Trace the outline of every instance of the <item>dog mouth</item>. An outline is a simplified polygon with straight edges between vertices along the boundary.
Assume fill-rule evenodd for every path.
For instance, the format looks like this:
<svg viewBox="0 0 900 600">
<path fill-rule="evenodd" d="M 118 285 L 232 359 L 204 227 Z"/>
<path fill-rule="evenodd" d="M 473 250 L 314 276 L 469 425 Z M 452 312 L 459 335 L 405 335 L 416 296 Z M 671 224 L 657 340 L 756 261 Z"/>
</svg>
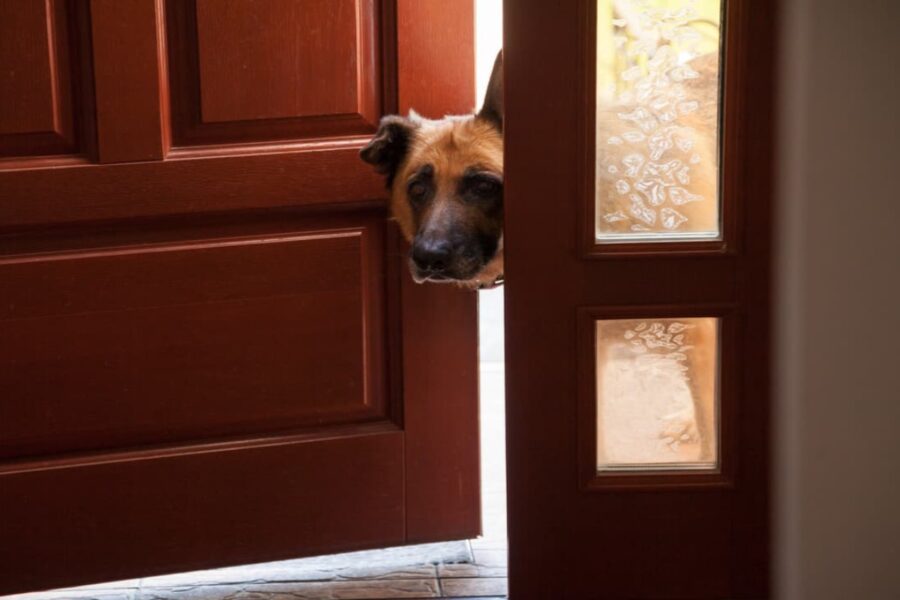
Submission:
<svg viewBox="0 0 900 600">
<path fill-rule="evenodd" d="M 413 259 L 409 259 L 409 269 L 413 279 L 417 283 L 465 283 L 477 278 L 484 269 L 487 263 L 481 260 L 475 261 L 466 261 L 453 265 L 446 269 L 440 270 L 436 270 L 424 269 L 417 265 Z"/>
<path fill-rule="evenodd" d="M 410 272 L 413 278 L 416 283 L 424 283 L 428 282 L 433 283 L 463 283 L 476 278 L 483 268 L 483 265 L 473 272 L 465 274 L 446 272 L 438 272 L 423 270 L 410 261 Z"/>
<path fill-rule="evenodd" d="M 505 282 L 503 273 L 491 268 L 490 261 L 482 262 L 475 268 L 463 273 L 437 272 L 422 270 L 410 259 L 409 268 L 412 278 L 417 284 L 432 283 L 455 284 L 472 289 L 481 290 L 488 290 L 502 286 Z"/>
<path fill-rule="evenodd" d="M 460 280 L 457 280 L 443 275 L 437 274 L 421 273 L 416 269 L 411 273 L 416 283 L 434 282 L 437 283 L 447 283 Z"/>
</svg>

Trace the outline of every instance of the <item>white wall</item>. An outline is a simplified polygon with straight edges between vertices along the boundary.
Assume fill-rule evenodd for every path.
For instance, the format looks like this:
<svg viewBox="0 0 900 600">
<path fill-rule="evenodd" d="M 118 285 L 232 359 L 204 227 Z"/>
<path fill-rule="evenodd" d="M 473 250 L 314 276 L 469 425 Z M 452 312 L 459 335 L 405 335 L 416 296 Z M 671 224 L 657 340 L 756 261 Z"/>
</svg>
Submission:
<svg viewBox="0 0 900 600">
<path fill-rule="evenodd" d="M 479 107 L 487 87 L 496 55 L 502 47 L 502 12 L 503 4 L 502 0 L 475 0 L 476 51 L 476 96 Z"/>
<path fill-rule="evenodd" d="M 476 91 L 479 108 L 483 99 L 497 53 L 502 46 L 502 0 L 476 0 Z M 479 292 L 479 344 L 480 358 L 482 362 L 500 364 L 504 359 L 503 294 L 503 287 Z"/>
<path fill-rule="evenodd" d="M 900 0 L 785 0 L 783 5 L 780 171 L 780 250 L 776 255 L 780 286 L 776 306 L 779 317 L 775 424 L 777 430 L 776 481 L 778 597 L 793 600 L 871 600 L 900 599 L 900 295 Z"/>
</svg>

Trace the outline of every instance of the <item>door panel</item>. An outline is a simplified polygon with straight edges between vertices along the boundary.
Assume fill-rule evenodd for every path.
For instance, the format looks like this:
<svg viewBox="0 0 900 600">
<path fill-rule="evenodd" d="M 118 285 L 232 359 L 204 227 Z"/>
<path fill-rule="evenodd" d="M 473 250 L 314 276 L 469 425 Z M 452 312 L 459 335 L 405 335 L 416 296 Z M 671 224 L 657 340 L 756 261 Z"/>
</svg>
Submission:
<svg viewBox="0 0 900 600">
<path fill-rule="evenodd" d="M 176 0 L 167 2 L 167 32 L 173 118 L 173 136 L 176 144 L 200 144 L 334 136 L 366 132 L 376 124 L 381 108 L 380 87 L 382 74 L 380 23 L 375 0 L 281 0 L 258 2 L 243 0 L 200 0 L 196 2 Z"/>
<path fill-rule="evenodd" d="M 77 23 L 84 15 L 84 7 L 64 0 L 49 0 L 45 2 L 18 2 L 14 0 L 5 0 L 0 3 L 0 157 L 76 153 L 79 149 L 81 122 L 84 118 L 82 89 L 90 78 L 81 68 L 86 38 Z"/>
<path fill-rule="evenodd" d="M 325 144 L 311 142 L 309 146 L 285 148 L 239 148 L 218 150 L 198 155 L 190 151 L 172 151 L 164 163 L 146 162 L 100 165 L 82 160 L 60 163 L 54 159 L 31 159 L 10 164 L 10 170 L 0 170 L 0 188 L 4 194 L 0 209 L 0 223 L 11 229 L 51 225 L 178 215 L 278 209 L 282 213 L 298 209 L 346 206 L 353 209 L 363 203 L 369 206 L 383 206 L 384 182 L 360 161 L 358 153 L 362 137 Z M 41 178 L 31 169 L 45 164 L 59 168 L 40 170 Z"/>
<path fill-rule="evenodd" d="M 403 433 L 385 424 L 329 429 L 317 434 L 253 438 L 232 443 L 193 444 L 160 449 L 0 466 L 0 509 L 3 515 L 0 572 L 3 592 L 54 588 L 79 583 L 127 579 L 143 573 L 165 573 L 404 543 Z"/>
<path fill-rule="evenodd" d="M 357 102 L 356 59 L 358 54 L 356 12 L 358 3 L 354 0 L 320 1 L 302 6 L 278 0 L 266 3 L 233 3 L 226 5 L 208 0 L 201 0 L 196 4 L 197 42 L 201 96 L 201 117 L 204 122 L 235 121 L 294 117 L 354 112 Z M 228 93 L 234 84 L 239 86 L 239 94 Z M 365 25 L 371 28 L 371 3 L 364 3 L 369 10 L 370 22 Z M 293 53 L 285 53 L 284 48 L 295 48 Z M 267 95 L 260 95 L 258 90 L 268 90 Z M 329 40 L 324 47 L 319 39 Z M 315 35 L 303 34 L 312 29 Z"/>
<path fill-rule="evenodd" d="M 12 258 L 0 263 L 0 284 L 9 302 L 0 319 L 4 334 L 0 396 L 17 399 L 0 413 L 0 456 L 9 458 L 236 435 L 385 417 L 383 315 L 369 307 L 383 306 L 382 291 L 372 282 L 384 277 L 380 262 L 384 252 L 380 221 L 371 221 L 366 228 L 299 233 L 290 236 L 213 241 Z M 274 264 L 281 265 L 276 279 L 271 277 Z"/>
<path fill-rule="evenodd" d="M 552 5 L 538 0 L 515 0 L 505 14 L 505 218 L 510 590 L 514 598 L 765 598 L 769 591 L 768 332 L 771 147 L 772 38 L 775 27 L 772 2 L 725 2 L 721 139 L 695 138 L 673 123 L 681 110 L 672 100 L 690 102 L 688 86 L 667 88 L 686 73 L 700 72 L 692 58 L 687 45 L 700 34 L 690 28 L 717 26 L 716 20 L 689 14 L 688 9 L 718 2 L 572 0 Z M 628 69 L 614 108 L 598 108 L 598 71 L 613 64 Z M 659 220 L 705 202 L 713 210 L 703 213 L 720 228 L 701 227 L 703 234 L 686 230 L 687 222 Z M 696 176 L 705 159 L 692 163 L 688 151 L 699 151 L 701 142 L 720 151 L 719 177 Z M 636 54 L 599 65 L 598 45 L 610 44 Z M 618 40 L 598 28 L 598 7 L 607 7 Z M 597 211 L 612 229 L 629 224 L 628 230 L 598 232 Z M 645 19 L 629 9 L 652 11 Z M 646 230 L 655 223 L 664 234 Z M 655 17 L 663 18 L 655 35 Z"/>
<path fill-rule="evenodd" d="M 93 0 L 88 3 L 25 1 L 0 5 L 34 30 L 49 5 L 71 23 L 67 48 L 90 68 L 73 69 L 73 115 L 83 109 L 76 82 L 89 71 L 97 118 L 78 120 L 71 156 L 52 155 L 31 132 L 0 165 L 0 578 L 0 594 L 354 549 L 471 537 L 479 533 L 476 295 L 446 286 L 419 287 L 409 280 L 403 243 L 389 217 L 383 181 L 357 156 L 382 114 L 416 106 L 431 118 L 473 107 L 474 69 L 471 53 L 436 53 L 398 24 L 412 16 L 457 45 L 474 46 L 471 2 L 347 0 L 226 1 Z M 42 128 L 50 101 L 44 88 L 17 87 L 0 101 L 16 107 L 33 101 L 37 120 L 11 118 L 9 128 Z M 422 93 L 421 81 L 447 81 L 457 93 L 440 100 Z M 3 51 L 16 65 L 33 60 L 21 36 Z M 265 37 L 246 27 L 254 19 L 273 26 Z M 415 70 L 399 67 L 401 52 L 418 56 Z M 82 57 L 82 39 L 94 49 Z"/>
</svg>

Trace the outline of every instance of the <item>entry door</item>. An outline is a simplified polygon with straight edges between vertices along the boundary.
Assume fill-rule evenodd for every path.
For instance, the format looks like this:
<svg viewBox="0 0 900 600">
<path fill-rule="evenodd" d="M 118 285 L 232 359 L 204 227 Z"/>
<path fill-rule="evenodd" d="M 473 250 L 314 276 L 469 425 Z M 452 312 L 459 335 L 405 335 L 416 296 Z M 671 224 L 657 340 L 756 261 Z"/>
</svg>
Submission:
<svg viewBox="0 0 900 600">
<path fill-rule="evenodd" d="M 471 537 L 479 532 L 476 296 L 450 287 L 413 285 L 405 268 L 404 250 L 387 216 L 385 185 L 357 155 L 383 114 L 414 108 L 431 116 L 474 109 L 472 2 L 364 0 L 11 0 L 0 2 L 0 402 L 0 594 L 346 550 Z"/>
<path fill-rule="evenodd" d="M 769 1 L 569 0 L 517 0 L 505 3 L 505 215 L 510 594 L 517 600 L 532 598 L 764 598 L 769 591 L 769 517 L 768 355 L 773 5 Z"/>
</svg>

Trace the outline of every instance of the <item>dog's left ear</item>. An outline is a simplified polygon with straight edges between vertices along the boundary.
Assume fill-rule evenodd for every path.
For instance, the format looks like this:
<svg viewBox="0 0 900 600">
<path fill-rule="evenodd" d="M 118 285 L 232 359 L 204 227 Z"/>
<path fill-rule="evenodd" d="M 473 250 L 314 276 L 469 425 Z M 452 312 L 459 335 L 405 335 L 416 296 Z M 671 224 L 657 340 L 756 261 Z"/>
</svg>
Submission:
<svg viewBox="0 0 900 600">
<path fill-rule="evenodd" d="M 362 160 L 374 166 L 378 172 L 386 176 L 389 189 L 397 172 L 404 160 L 408 151 L 416 125 L 410 119 L 399 116 L 390 115 L 382 118 L 377 131 L 371 141 L 359 151 Z"/>
<path fill-rule="evenodd" d="M 504 117 L 503 104 L 503 52 L 501 50 L 496 57 L 483 104 L 477 116 L 492 123 L 501 131 L 503 131 L 503 121 Z"/>
</svg>

